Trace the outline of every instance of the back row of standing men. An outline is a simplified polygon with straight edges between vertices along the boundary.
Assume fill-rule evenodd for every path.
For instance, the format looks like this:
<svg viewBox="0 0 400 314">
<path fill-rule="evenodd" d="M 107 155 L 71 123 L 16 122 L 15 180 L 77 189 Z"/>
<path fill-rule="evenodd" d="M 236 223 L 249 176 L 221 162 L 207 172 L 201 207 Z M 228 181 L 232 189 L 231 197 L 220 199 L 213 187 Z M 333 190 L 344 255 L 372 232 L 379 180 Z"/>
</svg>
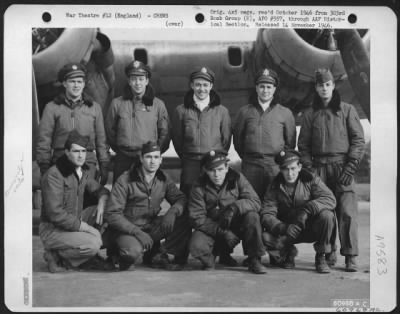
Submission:
<svg viewBox="0 0 400 314">
<path fill-rule="evenodd" d="M 183 104 L 176 107 L 171 124 L 164 102 L 156 97 L 150 84 L 151 72 L 148 66 L 139 61 L 133 61 L 126 66 L 127 83 L 122 96 L 114 99 L 104 120 L 100 106 L 84 94 L 86 71 L 82 64 L 67 64 L 60 70 L 58 78 L 66 90 L 45 106 L 40 125 L 37 158 L 42 174 L 64 154 L 64 145 L 71 130 L 76 129 L 80 134 L 89 136 L 86 161 L 90 168 L 92 178 L 98 175 L 98 167 L 102 184 L 107 183 L 109 155 L 108 143 L 116 153 L 114 164 L 114 183 L 122 173 L 138 163 L 141 157 L 143 144 L 153 142 L 158 144 L 162 153 L 168 149 L 171 137 L 176 151 L 182 162 L 180 188 L 188 197 L 193 184 L 199 177 L 202 169 L 201 158 L 211 151 L 229 151 L 232 134 L 234 146 L 242 160 L 242 172 L 261 199 L 280 169 L 274 158 L 283 150 L 294 149 L 296 142 L 296 131 L 294 118 L 291 111 L 278 103 L 276 90 L 279 86 L 279 78 L 273 70 L 263 69 L 256 74 L 255 90 L 248 103 L 241 108 L 233 125 L 227 108 L 221 104 L 221 99 L 213 87 L 215 76 L 212 70 L 206 67 L 198 68 L 190 74 L 190 89 L 184 97 Z M 335 86 L 333 76 L 329 70 L 321 69 L 316 72 L 315 82 L 316 94 L 312 107 L 305 111 L 299 136 L 298 147 L 302 157 L 303 166 L 318 174 L 335 195 L 337 202 L 336 213 L 338 221 L 342 255 L 346 256 L 346 265 L 355 269 L 355 257 L 358 253 L 357 220 L 357 204 L 353 178 L 364 149 L 363 130 L 354 107 L 342 102 Z M 331 240 L 334 250 L 327 258 L 336 261 L 336 229 Z"/>
</svg>

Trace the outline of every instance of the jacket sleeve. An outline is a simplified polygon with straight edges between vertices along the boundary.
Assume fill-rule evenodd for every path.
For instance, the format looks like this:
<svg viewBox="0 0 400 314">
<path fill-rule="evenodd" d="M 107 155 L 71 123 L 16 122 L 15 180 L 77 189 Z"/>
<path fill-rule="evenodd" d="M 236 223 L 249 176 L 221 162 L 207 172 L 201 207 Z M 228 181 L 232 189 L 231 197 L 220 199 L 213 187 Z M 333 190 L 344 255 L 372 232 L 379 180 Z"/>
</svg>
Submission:
<svg viewBox="0 0 400 314">
<path fill-rule="evenodd" d="M 126 234 L 131 234 L 140 227 L 131 223 L 124 215 L 124 210 L 126 205 L 128 194 L 128 187 L 126 181 L 126 176 L 122 174 L 117 180 L 113 187 L 109 198 L 108 199 L 104 214 L 104 220 L 108 223 L 110 227 L 119 231 Z"/>
<path fill-rule="evenodd" d="M 109 158 L 107 150 L 107 143 L 105 130 L 104 126 L 104 122 L 102 110 L 99 104 L 95 103 L 94 104 L 96 112 L 96 120 L 95 124 L 96 132 L 96 149 L 97 157 L 100 163 L 107 163 L 109 162 Z"/>
<path fill-rule="evenodd" d="M 117 138 L 116 140 L 117 134 L 118 120 L 117 103 L 115 98 L 111 103 L 105 121 L 105 131 L 107 136 L 108 142 L 113 150 L 116 151 L 117 149 Z"/>
<path fill-rule="evenodd" d="M 172 180 L 168 179 L 166 183 L 167 185 L 166 193 L 165 197 L 167 201 L 171 206 L 170 210 L 168 211 L 172 210 L 176 212 L 178 216 L 181 216 L 184 211 L 187 202 L 185 194 L 178 189 L 176 185 Z"/>
<path fill-rule="evenodd" d="M 158 135 L 158 142 L 160 146 L 161 150 L 161 153 L 163 153 L 169 148 L 170 140 L 171 140 L 170 135 L 170 123 L 168 113 L 166 109 L 165 105 L 161 100 L 160 103 L 160 107 L 158 113 L 157 127 Z"/>
<path fill-rule="evenodd" d="M 348 157 L 355 160 L 360 161 L 361 158 L 364 151 L 365 142 L 363 129 L 359 118 L 355 108 L 351 105 L 347 119 L 347 124 L 348 134 L 350 142 L 350 149 L 348 153 Z"/>
<path fill-rule="evenodd" d="M 183 123 L 182 118 L 183 120 L 183 114 L 180 108 L 180 106 L 178 106 L 175 110 L 172 117 L 172 139 L 175 150 L 180 158 L 182 158 L 183 142 L 184 134 Z"/>
<path fill-rule="evenodd" d="M 271 232 L 275 226 L 282 222 L 282 221 L 277 218 L 278 209 L 277 192 L 276 188 L 271 184 L 264 197 L 260 212 L 261 222 L 262 226 L 268 231 Z"/>
<path fill-rule="evenodd" d="M 238 181 L 238 185 L 239 193 L 238 200 L 234 202 L 239 211 L 241 215 L 243 215 L 251 211 L 259 212 L 261 203 L 259 198 L 257 194 L 251 185 L 248 181 L 241 173 Z"/>
<path fill-rule="evenodd" d="M 89 178 L 86 183 L 85 190 L 86 191 L 91 194 L 95 195 L 97 198 L 98 199 L 103 195 L 108 195 L 110 194 L 109 190 L 101 185 L 95 180 L 91 178 Z"/>
<path fill-rule="evenodd" d="M 223 107 L 221 125 L 220 129 L 222 142 L 222 145 L 225 151 L 228 152 L 231 144 L 232 130 L 231 120 L 229 112 L 225 107 Z"/>
<path fill-rule="evenodd" d="M 285 149 L 294 149 L 296 145 L 296 129 L 295 120 L 292 112 L 288 109 L 289 111 L 286 118 L 284 127 L 284 131 Z"/>
<path fill-rule="evenodd" d="M 303 115 L 298 141 L 298 147 L 300 154 L 301 152 L 303 164 L 307 166 L 312 164 L 312 160 L 311 156 L 312 150 L 312 122 L 311 120 L 312 116 L 310 111 L 306 111 Z"/>
<path fill-rule="evenodd" d="M 47 218 L 57 227 L 69 231 L 78 231 L 80 226 L 80 218 L 66 211 L 63 206 L 64 200 L 64 180 L 62 175 L 52 167 L 42 179 L 41 183 L 43 202 L 43 209 Z"/>
<path fill-rule="evenodd" d="M 45 106 L 39 126 L 39 132 L 36 150 L 36 158 L 38 164 L 50 164 L 51 160 L 51 154 L 52 142 L 53 134 L 55 126 L 55 121 L 54 106 L 50 103 Z"/>
<path fill-rule="evenodd" d="M 240 109 L 235 119 L 235 121 L 233 127 L 233 141 L 234 147 L 240 157 L 242 158 L 243 152 L 243 133 L 245 125 L 245 120 L 243 116 L 243 109 Z"/>
<path fill-rule="evenodd" d="M 192 189 L 188 204 L 189 216 L 191 222 L 194 229 L 201 231 L 210 236 L 215 237 L 217 233 L 218 223 L 207 216 L 207 212 L 206 205 L 204 197 L 204 191 L 202 187 L 198 186 L 194 186 Z"/>
<path fill-rule="evenodd" d="M 335 197 L 331 191 L 323 182 L 318 176 L 314 176 L 314 177 L 311 183 L 311 200 L 306 203 L 303 207 L 309 215 L 317 215 L 320 211 L 325 210 L 329 210 L 333 211 L 336 206 L 336 201 Z"/>
</svg>

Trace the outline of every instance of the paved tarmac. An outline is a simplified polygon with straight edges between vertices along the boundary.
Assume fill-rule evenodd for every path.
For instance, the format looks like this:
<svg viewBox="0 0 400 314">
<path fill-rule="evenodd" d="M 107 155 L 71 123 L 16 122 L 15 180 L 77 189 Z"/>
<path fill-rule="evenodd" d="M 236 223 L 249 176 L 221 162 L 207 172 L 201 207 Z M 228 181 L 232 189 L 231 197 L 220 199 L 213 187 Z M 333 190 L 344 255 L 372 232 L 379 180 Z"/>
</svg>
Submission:
<svg viewBox="0 0 400 314">
<path fill-rule="evenodd" d="M 314 269 L 314 251 L 311 243 L 297 245 L 299 252 L 294 270 L 268 267 L 268 273 L 264 275 L 257 275 L 250 273 L 243 267 L 229 268 L 218 265 L 215 271 L 202 271 L 198 262 L 191 258 L 183 271 L 173 272 L 148 268 L 137 264 L 135 271 L 105 273 L 97 272 L 71 272 L 59 274 L 48 273 L 43 257 L 43 248 L 38 235 L 33 236 L 33 307 L 40 307 L 74 307 L 100 307 L 107 311 L 118 309 L 123 310 L 142 310 L 170 310 L 174 307 L 188 311 L 201 307 L 208 309 L 225 307 L 231 310 L 233 306 L 247 309 L 254 308 L 289 308 L 302 307 L 329 308 L 333 299 L 369 299 L 370 289 L 369 263 L 370 214 L 368 202 L 360 202 L 359 225 L 360 249 L 359 263 L 360 269 L 357 273 L 344 273 L 344 257 L 338 256 L 338 263 L 329 274 L 317 274 Z M 241 245 L 235 247 L 234 256 L 239 262 L 243 260 Z M 265 265 L 270 265 L 266 254 L 262 260 Z"/>
</svg>

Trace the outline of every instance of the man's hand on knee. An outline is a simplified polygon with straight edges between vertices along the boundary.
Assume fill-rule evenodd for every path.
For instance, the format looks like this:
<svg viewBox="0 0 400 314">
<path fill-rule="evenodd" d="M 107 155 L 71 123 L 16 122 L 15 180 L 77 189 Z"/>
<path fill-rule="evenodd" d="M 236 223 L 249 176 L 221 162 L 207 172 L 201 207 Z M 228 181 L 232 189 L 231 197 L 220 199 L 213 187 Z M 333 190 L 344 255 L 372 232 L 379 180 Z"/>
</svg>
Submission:
<svg viewBox="0 0 400 314">
<path fill-rule="evenodd" d="M 144 250 L 150 250 L 153 245 L 153 240 L 151 236 L 147 233 L 139 229 L 137 231 L 136 229 L 133 235 L 134 235 L 142 245 Z"/>
</svg>

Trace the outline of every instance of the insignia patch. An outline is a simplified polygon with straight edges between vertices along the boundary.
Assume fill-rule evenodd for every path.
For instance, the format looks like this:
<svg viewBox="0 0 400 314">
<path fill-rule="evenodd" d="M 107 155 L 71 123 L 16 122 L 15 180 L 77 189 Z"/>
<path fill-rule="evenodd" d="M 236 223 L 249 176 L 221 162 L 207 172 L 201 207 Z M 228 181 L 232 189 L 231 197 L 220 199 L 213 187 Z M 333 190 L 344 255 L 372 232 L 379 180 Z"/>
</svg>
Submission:
<svg viewBox="0 0 400 314">
<path fill-rule="evenodd" d="M 281 151 L 280 154 L 280 156 L 283 156 L 281 157 L 285 156 L 285 152 L 283 151 Z"/>
<path fill-rule="evenodd" d="M 134 61 L 133 65 L 136 69 L 137 68 L 140 66 L 140 62 L 138 61 Z"/>
<path fill-rule="evenodd" d="M 207 70 L 204 66 L 201 70 L 202 73 L 207 73 Z"/>
<path fill-rule="evenodd" d="M 210 151 L 210 156 L 215 156 L 215 151 Z"/>
<path fill-rule="evenodd" d="M 76 65 L 72 65 L 72 69 L 75 70 L 79 69 L 78 68 Z"/>
<path fill-rule="evenodd" d="M 270 73 L 268 69 L 266 69 L 263 71 L 263 75 L 268 76 Z"/>
</svg>

